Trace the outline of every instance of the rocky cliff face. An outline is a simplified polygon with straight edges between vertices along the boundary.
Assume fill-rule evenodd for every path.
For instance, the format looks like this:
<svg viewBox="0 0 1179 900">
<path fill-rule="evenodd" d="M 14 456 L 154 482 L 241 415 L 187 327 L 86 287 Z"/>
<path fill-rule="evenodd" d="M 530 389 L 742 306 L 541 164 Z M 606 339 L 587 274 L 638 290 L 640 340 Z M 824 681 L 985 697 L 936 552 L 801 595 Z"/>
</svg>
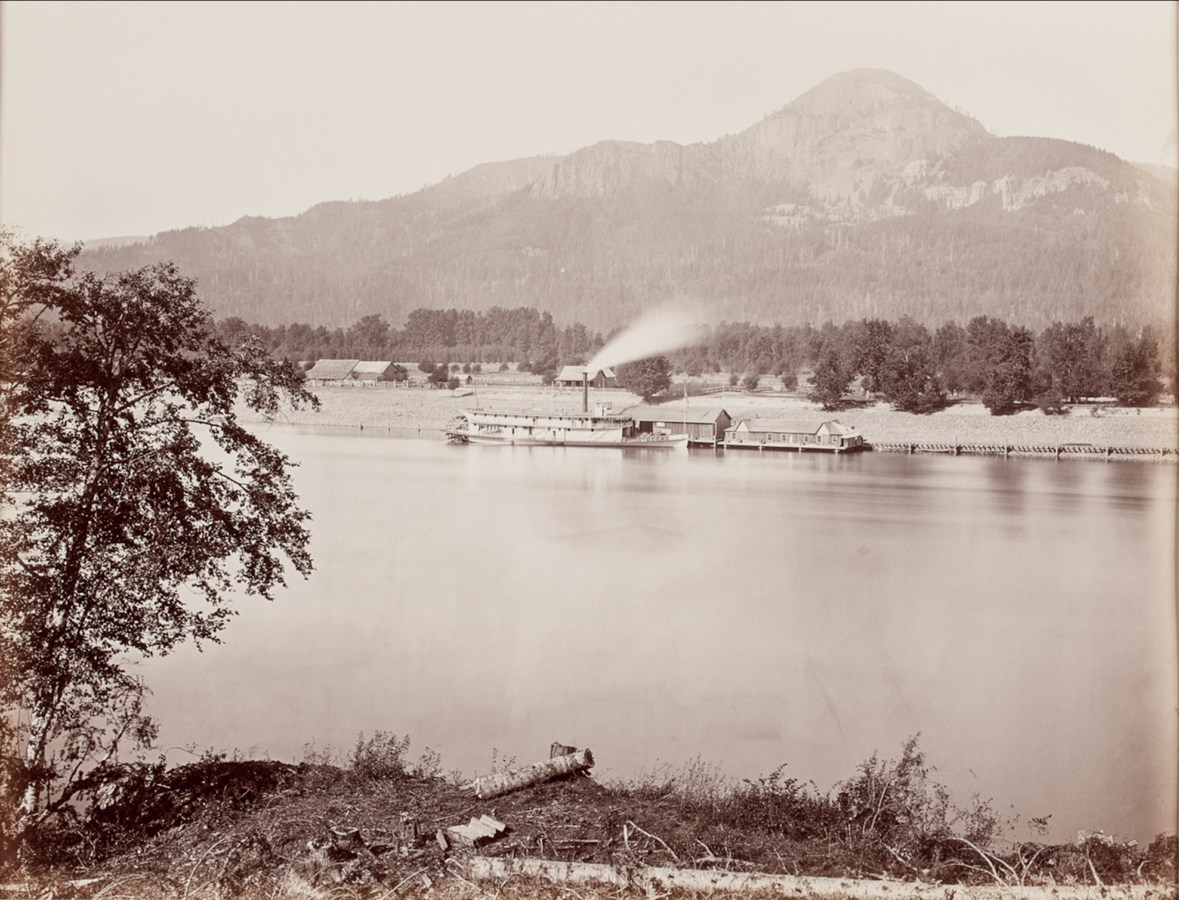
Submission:
<svg viewBox="0 0 1179 900">
<path fill-rule="evenodd" d="M 694 190 L 720 183 L 757 184 L 769 190 L 766 212 L 778 224 L 866 222 L 906 215 L 927 201 L 958 210 L 996 197 L 1004 210 L 1018 210 L 1042 198 L 1083 186 L 1106 192 L 1117 202 L 1157 202 L 1156 178 L 1122 164 L 1115 179 L 1108 170 L 1111 157 L 1093 149 L 1056 141 L 1042 164 L 1024 172 L 1019 164 L 993 176 L 971 163 L 970 157 L 982 158 L 1010 141 L 1021 141 L 1024 157 L 1046 154 L 1032 145 L 1037 139 L 1000 139 L 989 134 L 980 123 L 948 107 L 914 83 L 883 70 L 862 69 L 834 76 L 775 113 L 738 134 L 705 144 L 601 142 L 553 162 L 529 188 L 533 199 L 617 196 L 640 185 Z M 781 201 L 791 194 L 793 216 L 781 216 Z"/>
<path fill-rule="evenodd" d="M 760 182 L 808 192 L 818 200 L 840 206 L 864 207 L 891 194 L 893 185 L 911 186 L 917 174 L 933 170 L 937 162 L 987 134 L 979 123 L 946 107 L 914 83 L 880 70 L 858 70 L 831 78 L 782 109 L 740 133 L 711 143 L 682 146 L 668 141 L 649 145 L 605 141 L 558 161 L 530 190 L 534 198 L 609 196 L 640 180 L 684 188 L 723 180 Z M 881 185 L 891 186 L 881 195 Z"/>
</svg>

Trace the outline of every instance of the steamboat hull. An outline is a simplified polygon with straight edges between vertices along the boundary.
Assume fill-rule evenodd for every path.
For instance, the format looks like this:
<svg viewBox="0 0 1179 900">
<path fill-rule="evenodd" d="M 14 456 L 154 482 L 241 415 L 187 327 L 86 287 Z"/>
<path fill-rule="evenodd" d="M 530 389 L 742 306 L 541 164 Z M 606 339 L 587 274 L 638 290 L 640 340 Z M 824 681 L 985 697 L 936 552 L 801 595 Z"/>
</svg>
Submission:
<svg viewBox="0 0 1179 900">
<path fill-rule="evenodd" d="M 665 451 L 686 449 L 688 444 L 687 436 L 676 436 L 658 439 L 643 439 L 635 438 L 613 439 L 548 439 L 533 437 L 519 437 L 509 438 L 453 432 L 447 435 L 453 442 L 483 445 L 495 445 L 597 448 L 618 448 Z"/>
</svg>

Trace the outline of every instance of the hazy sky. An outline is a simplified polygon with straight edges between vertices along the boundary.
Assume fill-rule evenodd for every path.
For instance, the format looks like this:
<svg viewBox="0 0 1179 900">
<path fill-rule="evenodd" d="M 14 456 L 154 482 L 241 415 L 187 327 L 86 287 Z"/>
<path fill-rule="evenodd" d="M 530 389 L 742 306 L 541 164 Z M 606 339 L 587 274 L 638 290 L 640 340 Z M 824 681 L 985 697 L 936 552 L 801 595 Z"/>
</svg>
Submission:
<svg viewBox="0 0 1179 900">
<path fill-rule="evenodd" d="M 748 127 L 832 75 L 858 67 L 885 68 L 912 80 L 1000 135 L 1038 135 L 1081 141 L 1135 161 L 1175 163 L 1175 6 L 1172 2 L 578 3 L 348 3 L 20 2 L 3 2 L 0 96 L 0 220 L 24 232 L 67 240 L 142 234 L 186 226 L 227 224 L 244 215 L 292 216 L 323 200 L 384 198 L 413 191 L 482 162 L 569 151 L 603 140 L 706 142 Z"/>
</svg>

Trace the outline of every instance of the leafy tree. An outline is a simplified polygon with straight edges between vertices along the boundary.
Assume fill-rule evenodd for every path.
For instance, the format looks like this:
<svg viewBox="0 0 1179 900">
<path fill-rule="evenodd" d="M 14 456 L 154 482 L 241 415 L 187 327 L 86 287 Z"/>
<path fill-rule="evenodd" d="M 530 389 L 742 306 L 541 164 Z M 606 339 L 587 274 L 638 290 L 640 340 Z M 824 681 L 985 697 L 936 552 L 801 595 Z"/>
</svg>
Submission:
<svg viewBox="0 0 1179 900">
<path fill-rule="evenodd" d="M 1033 344 L 1031 332 L 1024 328 L 1016 327 L 1008 330 L 992 348 L 986 383 L 982 397 L 983 404 L 995 415 L 1007 414 L 1015 411 L 1021 403 L 1028 399 L 1031 391 L 1031 355 Z"/>
<path fill-rule="evenodd" d="M 885 370 L 892 352 L 893 330 L 889 322 L 877 319 L 861 321 L 849 327 L 850 363 L 852 371 L 863 376 L 865 389 L 873 393 L 885 391 L 886 374 Z"/>
<path fill-rule="evenodd" d="M 669 388 L 671 383 L 671 370 L 669 360 L 663 356 L 654 356 L 620 365 L 616 371 L 617 380 L 619 385 L 646 400 L 650 399 Z"/>
<path fill-rule="evenodd" d="M 948 322 L 938 328 L 933 337 L 933 358 L 944 389 L 956 393 L 966 388 L 966 375 L 964 369 L 966 357 L 966 332 L 958 323 Z"/>
<path fill-rule="evenodd" d="M 818 363 L 809 379 L 812 388 L 808 395 L 811 400 L 820 404 L 825 411 L 838 409 L 853 377 L 853 373 L 850 368 L 844 361 L 840 348 L 832 342 L 827 342 L 821 351 Z"/>
<path fill-rule="evenodd" d="M 1104 346 L 1104 342 L 1091 317 L 1086 317 L 1082 322 L 1065 324 L 1057 322 L 1042 332 L 1036 344 L 1036 355 L 1040 366 L 1049 383 L 1044 393 L 1048 395 L 1055 394 L 1070 402 L 1076 403 L 1083 397 L 1096 396 L 1100 391 Z"/>
<path fill-rule="evenodd" d="M 967 388 L 982 393 L 982 402 L 995 416 L 1013 413 L 1032 394 L 1032 364 L 1031 359 L 1034 340 L 1030 332 L 1022 327 L 1010 327 L 1003 321 L 986 317 L 977 317 L 968 324 L 966 344 L 968 368 Z"/>
<path fill-rule="evenodd" d="M 378 315 L 368 315 L 350 327 L 345 336 L 345 340 L 351 354 L 368 359 L 378 359 L 385 355 L 390 344 L 391 330 L 389 324 Z"/>
<path fill-rule="evenodd" d="M 1143 328 L 1138 339 L 1122 339 L 1115 352 L 1111 373 L 1111 390 L 1122 405 L 1140 407 L 1153 405 L 1162 392 L 1158 342 L 1150 326 Z"/>
<path fill-rule="evenodd" d="M 18 840 L 116 765 L 120 745 L 150 743 L 155 727 L 142 713 L 143 685 L 127 670 L 127 659 L 166 654 L 186 640 L 218 641 L 239 591 L 271 598 L 288 564 L 305 577 L 311 570 L 306 519 L 289 479 L 290 460 L 237 422 L 236 401 L 273 416 L 284 399 L 317 406 L 293 364 L 270 361 L 256 340 L 232 346 L 220 339 L 191 282 L 169 262 L 104 277 L 72 270 L 78 249 L 41 241 L 25 246 L 0 235 L 0 396 L 0 503 L 9 513 L 0 519 L 0 720 L 21 725 L 7 737 L 20 742 L 19 762 L 8 770 L 4 793 L 19 800 L 4 828 Z"/>
<path fill-rule="evenodd" d="M 753 371 L 746 374 L 742 381 L 742 385 L 746 391 L 752 392 L 756 391 L 760 382 L 760 373 L 756 371 Z"/>
<path fill-rule="evenodd" d="M 933 341 L 926 328 L 911 319 L 904 318 L 891 331 L 891 339 L 885 356 L 878 365 L 876 377 L 877 387 L 896 409 L 907 412 L 929 413 L 945 406 L 945 395 L 936 373 L 933 358 Z"/>
</svg>

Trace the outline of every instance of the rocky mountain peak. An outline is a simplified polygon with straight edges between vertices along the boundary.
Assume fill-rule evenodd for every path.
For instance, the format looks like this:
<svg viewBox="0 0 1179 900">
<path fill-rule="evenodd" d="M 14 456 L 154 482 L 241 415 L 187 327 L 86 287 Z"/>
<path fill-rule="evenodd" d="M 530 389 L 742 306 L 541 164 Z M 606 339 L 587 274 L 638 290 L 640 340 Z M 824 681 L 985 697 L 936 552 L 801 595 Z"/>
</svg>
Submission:
<svg viewBox="0 0 1179 900">
<path fill-rule="evenodd" d="M 853 118 L 886 109 L 902 107 L 923 107 L 946 112 L 952 112 L 918 84 L 886 70 L 861 68 L 831 76 L 786 106 L 775 115 L 804 114 Z"/>
<path fill-rule="evenodd" d="M 886 176 L 922 159 L 931 163 L 988 134 L 979 123 L 947 107 L 916 84 L 885 70 L 859 69 L 831 77 L 785 107 L 733 138 L 733 166 L 747 169 L 761 177 L 810 185 L 820 197 L 846 200 Z"/>
</svg>

